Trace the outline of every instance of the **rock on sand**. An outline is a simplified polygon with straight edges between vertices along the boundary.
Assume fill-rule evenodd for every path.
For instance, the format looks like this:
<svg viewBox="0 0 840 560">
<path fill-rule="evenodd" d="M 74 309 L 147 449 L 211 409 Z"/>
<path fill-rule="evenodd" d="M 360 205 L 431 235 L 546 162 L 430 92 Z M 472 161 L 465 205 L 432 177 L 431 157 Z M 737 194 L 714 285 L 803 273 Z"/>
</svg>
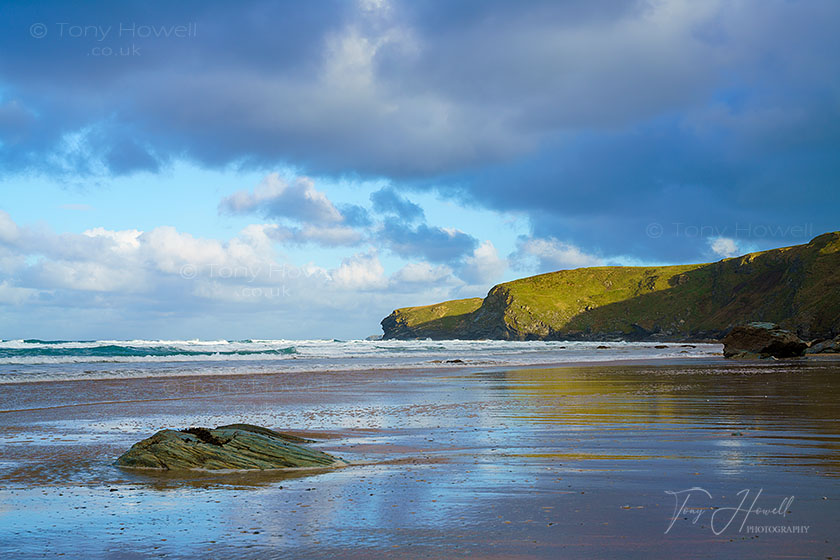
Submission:
<svg viewBox="0 0 840 560">
<path fill-rule="evenodd" d="M 300 445 L 312 441 L 249 424 L 233 424 L 212 429 L 204 428 L 191 428 L 179 431 L 168 429 L 160 431 L 148 438 L 133 445 L 130 450 L 117 459 L 116 465 L 123 467 L 169 470 L 202 469 L 206 470 L 299 468 L 304 467 L 334 467 L 347 465 L 345 461 L 323 452 Z"/>
<path fill-rule="evenodd" d="M 744 326 L 735 327 L 726 335 L 722 341 L 724 345 L 724 356 L 728 358 L 746 358 L 767 357 L 782 358 L 803 356 L 808 345 L 795 334 L 782 329 L 775 324 L 771 323 L 754 322 Z"/>
</svg>

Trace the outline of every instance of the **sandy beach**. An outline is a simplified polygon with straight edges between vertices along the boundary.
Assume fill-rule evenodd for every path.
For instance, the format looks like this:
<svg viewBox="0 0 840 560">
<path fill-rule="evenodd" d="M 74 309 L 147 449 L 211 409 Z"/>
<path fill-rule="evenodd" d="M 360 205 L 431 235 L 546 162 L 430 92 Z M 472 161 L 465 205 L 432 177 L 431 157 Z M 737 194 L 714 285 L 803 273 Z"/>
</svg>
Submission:
<svg viewBox="0 0 840 560">
<path fill-rule="evenodd" d="M 597 558 L 601 557 L 764 558 L 824 558 L 837 555 L 836 522 L 840 513 L 840 361 L 822 359 L 782 362 L 728 362 L 707 359 L 585 365 L 532 369 L 435 369 L 404 371 L 278 374 L 4 384 L 0 422 L 0 555 L 11 558 L 62 557 L 79 558 L 392 558 Z M 316 447 L 353 463 L 338 470 L 181 475 L 120 470 L 111 463 L 132 444 L 165 427 L 211 426 L 244 421 L 316 438 Z"/>
</svg>

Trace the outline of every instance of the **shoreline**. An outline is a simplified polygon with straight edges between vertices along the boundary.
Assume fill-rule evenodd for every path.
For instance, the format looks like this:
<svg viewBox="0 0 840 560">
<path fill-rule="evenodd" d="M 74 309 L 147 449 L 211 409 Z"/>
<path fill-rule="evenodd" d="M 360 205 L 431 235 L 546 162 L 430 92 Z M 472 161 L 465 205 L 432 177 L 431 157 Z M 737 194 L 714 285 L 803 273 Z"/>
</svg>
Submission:
<svg viewBox="0 0 840 560">
<path fill-rule="evenodd" d="M 313 373 L 321 371 L 355 371 L 400 369 L 455 368 L 461 365 L 475 367 L 510 367 L 635 359 L 719 356 L 720 345 L 656 345 L 626 342 L 611 344 L 569 342 L 565 343 L 478 341 L 369 342 L 291 341 L 256 341 L 219 344 L 190 342 L 138 341 L 136 345 L 113 346 L 102 341 L 91 343 L 65 343 L 61 348 L 45 347 L 0 349 L 1 384 L 77 379 L 84 380 L 134 377 L 138 378 L 273 373 Z"/>
<path fill-rule="evenodd" d="M 222 372 L 218 373 L 179 373 L 171 375 L 125 376 L 95 377 L 56 379 L 42 379 L 6 381 L 0 380 L 0 387 L 7 387 L 103 381 L 102 382 L 195 379 L 202 378 L 232 380 L 241 378 L 304 375 L 376 374 L 406 374 L 415 373 L 422 374 L 439 371 L 462 371 L 468 369 L 476 372 L 537 369 L 550 369 L 592 367 L 633 366 L 673 366 L 681 364 L 694 364 L 698 365 L 711 364 L 766 364 L 775 363 L 792 364 L 828 362 L 840 361 L 840 353 L 809 354 L 801 357 L 783 358 L 763 358 L 737 359 L 725 358 L 721 352 L 719 355 L 682 357 L 671 356 L 661 357 L 596 360 L 532 362 L 525 364 L 449 363 L 444 362 L 414 366 L 392 367 L 372 367 L 320 369 L 264 372 L 246 371 L 239 373 Z M 0 409 L 0 414 L 8 411 Z"/>
<path fill-rule="evenodd" d="M 305 385 L 295 378 L 302 376 L 314 383 L 329 380 L 331 376 L 363 376 L 372 375 L 384 377 L 396 376 L 404 377 L 467 372 L 474 374 L 554 369 L 590 369 L 625 367 L 632 368 L 644 367 L 711 366 L 753 367 L 757 366 L 786 365 L 793 366 L 811 363 L 840 363 L 840 354 L 823 354 L 783 359 L 727 359 L 722 356 L 698 357 L 671 357 L 638 359 L 568 362 L 537 362 L 525 365 L 496 365 L 440 364 L 425 367 L 339 370 L 320 370 L 285 372 L 254 372 L 160 376 L 136 377 L 119 377 L 11 382 L 0 384 L 10 390 L 23 390 L 34 386 L 48 389 L 52 386 L 94 384 L 125 385 L 129 387 L 135 383 L 151 383 L 150 390 L 159 384 L 164 391 L 172 391 L 173 385 L 190 384 L 195 388 L 196 383 L 203 380 L 225 385 L 227 389 L 237 386 L 242 389 L 214 394 L 187 394 L 180 390 L 177 395 L 152 397 L 140 399 L 122 399 L 60 404 L 10 409 L 0 409 L 0 415 L 16 413 L 93 406 L 178 401 L 185 399 L 212 400 L 221 395 L 248 395 L 254 392 L 280 392 L 286 390 L 284 386 L 287 382 L 296 382 L 301 386 Z M 256 382 L 280 381 L 275 385 Z"/>
<path fill-rule="evenodd" d="M 310 377 L 309 381 L 324 381 L 333 376 L 343 376 L 374 375 L 383 377 L 456 373 L 462 372 L 479 373 L 566 368 L 605 367 L 664 366 L 693 363 L 698 365 L 717 363 L 725 359 L 721 356 L 719 360 L 706 358 L 669 358 L 642 360 L 609 360 L 597 362 L 585 362 L 537 363 L 524 366 L 472 366 L 468 364 L 453 364 L 448 367 L 442 365 L 412 368 L 394 368 L 326 371 L 322 370 L 286 372 L 246 372 L 235 374 L 154 376 L 144 377 L 119 377 L 84 379 L 44 380 L 4 383 L 5 388 L 24 390 L 39 386 L 48 389 L 52 386 L 95 384 L 124 385 L 128 387 L 134 384 L 151 383 L 151 389 L 158 385 L 165 391 L 171 391 L 173 385 L 195 383 L 202 380 L 211 380 L 217 384 L 226 383 L 228 388 L 235 385 L 244 390 L 222 393 L 228 395 L 249 395 L 258 390 L 266 392 L 280 392 L 285 390 L 284 384 L 299 376 Z M 0 415 L 22 412 L 29 412 L 106 405 L 130 404 L 190 400 L 211 400 L 219 397 L 219 393 L 202 395 L 198 394 L 187 395 L 181 390 L 177 396 L 162 396 L 140 399 L 108 400 L 11 409 L 0 409 Z M 277 380 L 281 382 L 276 388 L 263 384 L 257 385 L 253 382 Z"/>
<path fill-rule="evenodd" d="M 480 370 L 577 367 L 634 364 L 644 365 L 657 363 L 667 365 L 693 360 L 698 361 L 724 359 L 722 352 L 718 355 L 681 357 L 673 356 L 638 358 L 616 358 L 599 360 L 553 361 L 537 361 L 525 363 L 503 363 L 471 362 L 463 359 L 461 364 L 444 361 L 414 365 L 394 366 L 388 365 L 380 367 L 372 366 L 361 366 L 353 368 L 305 369 L 270 371 L 266 372 L 246 371 L 239 373 L 222 372 L 216 373 L 199 372 L 193 373 L 181 372 L 171 375 L 104 376 L 40 379 L 4 381 L 0 377 L 0 386 L 97 381 L 197 378 L 230 378 L 254 376 L 337 374 L 348 373 L 373 373 L 378 372 L 389 373 L 402 372 L 455 371 L 470 368 Z"/>
</svg>

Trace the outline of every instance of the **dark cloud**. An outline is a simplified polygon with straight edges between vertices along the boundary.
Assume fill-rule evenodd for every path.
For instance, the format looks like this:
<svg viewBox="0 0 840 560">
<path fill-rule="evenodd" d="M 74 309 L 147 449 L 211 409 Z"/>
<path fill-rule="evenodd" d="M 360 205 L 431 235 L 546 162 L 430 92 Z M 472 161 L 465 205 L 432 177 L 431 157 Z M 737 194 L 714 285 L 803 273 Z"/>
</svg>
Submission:
<svg viewBox="0 0 840 560">
<path fill-rule="evenodd" d="M 380 234 L 380 240 L 394 253 L 405 258 L 414 258 L 419 257 L 434 263 L 445 263 L 452 264 L 456 263 L 471 253 L 478 245 L 478 240 L 472 236 L 461 231 L 431 226 L 424 224 L 414 227 L 393 219 L 386 219 Z"/>
<path fill-rule="evenodd" d="M 753 1 L 740 3 L 620 2 L 395 2 L 379 12 L 355 3 L 198 2 L 20 3 L 5 11 L 0 26 L 0 142 L 3 169 L 87 173 L 103 168 L 117 174 L 152 169 L 181 157 L 212 167 L 232 164 L 271 167 L 285 162 L 315 175 L 352 173 L 439 191 L 488 208 L 526 212 L 538 237 L 571 243 L 601 255 L 631 254 L 653 259 L 698 259 L 708 252 L 708 236 L 686 234 L 709 227 L 759 246 L 799 243 L 804 238 L 763 235 L 764 228 L 808 224 L 814 232 L 837 228 L 840 130 L 840 66 L 839 3 L 828 0 L 798 3 Z M 434 228 L 389 225 L 400 251 L 416 254 L 414 238 L 436 239 Z M 383 191 L 372 203 L 406 221 L 423 218 L 393 191 Z M 190 37 L 138 37 L 137 27 L 164 30 L 194 22 L 198 30 Z M 128 56 L 94 56 L 93 48 L 119 49 L 130 46 L 141 50 Z M 368 224 L 364 211 L 335 209 L 351 225 Z M 73 37 L 67 24 L 81 26 L 84 37 Z M 267 214 L 286 215 L 280 206 L 263 209 Z"/>
<path fill-rule="evenodd" d="M 379 213 L 395 215 L 404 221 L 409 222 L 424 219 L 424 211 L 420 206 L 412 202 L 398 193 L 392 187 L 387 187 L 375 192 L 370 195 L 374 210 Z"/>
<path fill-rule="evenodd" d="M 339 204 L 337 206 L 343 218 L 343 222 L 348 226 L 355 227 L 366 227 L 372 225 L 372 221 L 369 213 L 367 209 L 359 205 L 351 204 Z"/>
<path fill-rule="evenodd" d="M 130 140 L 125 140 L 105 150 L 105 163 L 112 172 L 116 174 L 128 174 L 139 171 L 157 172 L 160 167 L 160 162 L 146 149 L 135 142 Z"/>
<path fill-rule="evenodd" d="M 14 146 L 25 142 L 35 117 L 32 113 L 28 111 L 17 100 L 13 100 L 0 104 L 0 140 L 6 146 Z"/>
<path fill-rule="evenodd" d="M 834 155 L 840 136 L 805 119 L 790 123 L 785 132 L 792 138 L 812 137 L 808 143 L 774 150 L 773 157 L 754 155 L 755 141 L 743 139 L 748 131 L 710 127 L 702 136 L 686 128 L 685 122 L 653 121 L 635 129 L 609 135 L 589 135 L 578 138 L 573 145 L 560 141 L 548 145 L 532 156 L 511 165 L 492 166 L 470 174 L 450 177 L 452 184 L 470 184 L 459 192 L 467 204 L 480 204 L 501 210 L 524 212 L 530 216 L 535 236 L 557 238 L 602 255 L 632 255 L 653 260 L 697 260 L 713 256 L 708 251 L 709 238 L 719 236 L 737 239 L 741 245 L 759 249 L 807 242 L 812 235 L 839 228 L 836 212 L 825 210 L 840 206 L 840 191 L 835 188 L 840 166 Z M 815 138 L 817 129 L 823 137 Z"/>
<path fill-rule="evenodd" d="M 235 126 L 242 100 L 248 102 L 248 80 L 264 76 L 281 76 L 291 82 L 306 81 L 313 71 L 313 64 L 322 57 L 325 37 L 347 20 L 353 4 L 327 1 L 317 5 L 254 1 L 232 6 L 189 0 L 175 4 L 160 2 L 94 2 L 72 5 L 65 2 L 22 3 L 5 10 L 0 24 L 0 50 L 5 53 L 0 62 L 0 106 L 16 104 L 19 110 L 38 117 L 23 140 L 2 154 L 2 163 L 8 168 L 34 168 L 51 173 L 67 168 L 85 174 L 100 165 L 116 164 L 109 171 L 116 173 L 134 170 L 119 158 L 110 158 L 107 147 L 98 145 L 84 155 L 96 163 L 75 161 L 62 152 L 66 135 L 83 135 L 109 122 L 117 135 L 122 128 L 133 128 L 138 145 L 147 145 L 163 156 L 192 157 L 212 166 L 238 160 L 258 159 L 264 162 L 270 150 L 256 149 L 246 136 L 273 142 L 285 132 L 276 130 L 267 136 L 255 134 L 262 126 L 253 117 Z M 63 165 L 45 165 L 45 155 L 64 158 Z M 269 156 L 275 161 L 286 158 L 277 150 Z M 188 95 L 180 97 L 174 89 L 186 86 Z M 289 110 L 283 101 L 278 99 L 277 111 Z M 219 103 L 233 104 L 234 97 L 240 101 L 227 109 Z M 212 130 L 217 139 L 201 136 Z"/>
<path fill-rule="evenodd" d="M 283 160 L 329 172 L 354 171 L 403 177 L 434 174 L 515 157 L 534 149 L 544 134 L 558 127 L 611 126 L 700 98 L 710 88 L 715 66 L 706 60 L 710 47 L 682 36 L 685 25 L 672 29 L 646 14 L 646 4 L 616 4 L 613 9 L 594 10 L 581 3 L 535 3 L 526 10 L 499 3 L 477 3 L 469 10 L 446 3 L 432 3 L 421 9 L 397 2 L 386 12 L 367 11 L 352 3 L 339 3 L 337 8 L 256 2 L 229 5 L 189 2 L 176 5 L 123 3 L 117 8 L 59 3 L 19 7 L 5 18 L 0 45 L 9 54 L 0 63 L 0 74 L 8 85 L 7 94 L 51 123 L 51 133 L 29 148 L 50 151 L 62 137 L 106 118 L 137 129 L 137 141 L 159 152 L 191 157 L 213 166 L 241 160 L 269 166 Z M 119 49 L 129 45 L 141 51 L 130 56 L 92 56 L 97 48 Z M 196 24 L 195 36 L 171 36 L 176 25 Z M 675 53 L 671 43 L 686 38 L 685 47 Z"/>
</svg>

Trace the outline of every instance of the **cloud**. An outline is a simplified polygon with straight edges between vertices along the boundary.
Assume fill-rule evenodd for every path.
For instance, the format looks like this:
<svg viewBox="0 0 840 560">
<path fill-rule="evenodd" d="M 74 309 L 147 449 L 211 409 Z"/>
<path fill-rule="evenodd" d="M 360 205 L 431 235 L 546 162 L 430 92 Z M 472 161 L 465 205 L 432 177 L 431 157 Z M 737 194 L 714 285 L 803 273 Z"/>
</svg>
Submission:
<svg viewBox="0 0 840 560">
<path fill-rule="evenodd" d="M 447 265 L 411 261 L 391 275 L 387 274 L 376 249 L 350 254 L 332 269 L 313 262 L 293 263 L 276 250 L 277 223 L 250 224 L 226 241 L 197 236 L 166 225 L 149 230 L 91 228 L 82 233 L 57 233 L 42 227 L 16 224 L 6 212 L 0 211 L 0 304 L 7 332 L 0 337 L 33 336 L 62 338 L 143 337 L 189 336 L 198 337 L 357 337 L 376 332 L 379 320 L 393 309 L 405 305 L 406 298 L 420 303 L 450 299 L 462 284 Z"/>
<path fill-rule="evenodd" d="M 411 222 L 424 219 L 424 212 L 422 208 L 399 194 L 391 187 L 386 187 L 371 194 L 370 198 L 373 204 L 373 209 L 378 213 L 395 215 L 406 222 Z"/>
<path fill-rule="evenodd" d="M 13 149 L 17 145 L 25 143 L 30 129 L 35 119 L 35 115 L 21 104 L 19 100 L 14 99 L 0 103 L 0 140 L 4 145 Z"/>
<path fill-rule="evenodd" d="M 338 208 L 343 218 L 343 223 L 351 227 L 364 227 L 372 225 L 372 221 L 368 211 L 365 207 L 354 204 L 340 204 Z"/>
<path fill-rule="evenodd" d="M 328 7 L 248 1 L 229 6 L 191 1 L 156 5 L 154 11 L 129 3 L 17 3 L 1 20 L 0 166 L 6 171 L 68 175 L 137 173 L 185 159 L 202 166 L 268 169 L 287 164 L 313 176 L 360 176 L 442 193 L 470 205 L 526 215 L 536 237 L 561 239 L 576 246 L 645 259 L 692 261 L 708 253 L 708 238 L 676 235 L 676 224 L 718 228 L 731 239 L 738 224 L 751 223 L 775 227 L 806 223 L 816 232 L 836 229 L 840 174 L 836 156 L 840 127 L 836 98 L 840 70 L 839 3 L 820 0 L 805 3 L 641 1 L 599 3 L 534 1 L 527 10 L 502 2 L 460 3 L 394 1 L 372 9 L 373 3 L 330 2 Z M 161 25 L 198 21 L 199 34 L 184 40 L 137 40 L 143 54 L 130 60 L 85 56 L 97 41 L 62 38 L 56 23 L 76 21 L 106 26 L 133 21 Z M 368 227 L 363 214 L 306 203 L 323 226 Z M 292 210 L 254 201 L 255 191 L 238 200 L 267 216 L 288 218 Z M 49 12 L 48 36 L 36 40 L 24 31 Z M 761 247 L 807 241 L 790 237 L 783 239 L 748 239 Z M 665 234 L 652 239 L 645 228 L 652 223 L 662 224 Z M 111 37 L 99 45 L 119 48 L 125 40 Z"/>
<path fill-rule="evenodd" d="M 19 234 L 17 225 L 6 211 L 0 209 L 0 242 L 11 243 L 16 240 Z"/>
<path fill-rule="evenodd" d="M 211 239 L 197 238 L 188 233 L 180 232 L 172 226 L 161 226 L 141 235 L 141 250 L 145 253 L 144 257 L 160 271 L 172 274 L 180 274 L 183 268 L 189 265 L 197 269 L 219 267 L 229 267 L 245 264 L 241 261 L 246 255 L 242 245 L 235 241 L 232 247 L 228 248 L 218 241 Z"/>
<path fill-rule="evenodd" d="M 139 238 L 144 232 L 135 229 L 129 230 L 115 231 L 106 229 L 101 227 L 97 227 L 84 231 L 83 235 L 92 238 L 103 238 L 108 239 L 114 242 L 113 250 L 117 252 L 123 253 L 140 248 L 140 243 Z"/>
<path fill-rule="evenodd" d="M 413 262 L 407 264 L 396 272 L 392 277 L 392 281 L 402 284 L 422 284 L 431 286 L 438 285 L 447 281 L 451 278 L 453 272 L 451 268 L 445 265 L 436 265 L 426 262 Z"/>
<path fill-rule="evenodd" d="M 336 224 L 343 221 L 342 215 L 324 193 L 315 189 L 314 182 L 306 177 L 300 177 L 290 183 L 283 179 L 276 173 L 269 173 L 253 191 L 238 191 L 232 195 L 223 199 L 220 205 L 220 209 L 233 213 L 241 214 L 258 212 L 266 216 L 290 218 L 301 222 L 317 224 Z"/>
<path fill-rule="evenodd" d="M 517 250 L 509 257 L 515 267 L 524 270 L 533 270 L 537 272 L 546 272 L 565 269 L 571 269 L 583 267 L 596 266 L 603 264 L 602 260 L 592 255 L 587 254 L 574 245 L 560 241 L 555 238 L 532 238 L 521 237 L 517 243 Z"/>
<path fill-rule="evenodd" d="M 723 237 L 709 238 L 709 245 L 712 251 L 717 255 L 725 258 L 735 256 L 739 254 L 740 250 L 738 245 L 734 239 Z"/>
<path fill-rule="evenodd" d="M 298 244 L 314 243 L 326 247 L 350 246 L 359 244 L 365 237 L 363 229 L 371 224 L 367 208 L 352 204 L 345 204 L 340 211 L 324 193 L 315 189 L 314 182 L 306 177 L 300 177 L 289 183 L 276 173 L 271 173 L 265 177 L 253 191 L 240 190 L 222 200 L 219 205 L 220 211 L 237 214 L 255 213 L 270 218 L 290 221 L 301 226 L 276 225 L 264 228 L 264 233 L 276 241 Z"/>
<path fill-rule="evenodd" d="M 104 163 L 111 172 L 117 175 L 124 175 L 134 173 L 140 171 L 155 172 L 159 170 L 161 166 L 161 161 L 154 156 L 149 149 L 130 139 L 122 139 L 118 142 L 113 144 L 106 150 L 102 150 L 104 154 Z M 105 141 L 113 141 L 112 137 Z"/>
<path fill-rule="evenodd" d="M 391 251 L 404 258 L 420 257 L 434 263 L 455 263 L 474 250 L 478 243 L 474 237 L 457 229 L 450 229 L 422 224 L 415 227 L 409 226 L 395 220 L 386 219 L 379 234 L 379 238 Z"/>
<path fill-rule="evenodd" d="M 364 239 L 364 235 L 355 229 L 344 226 L 327 226 L 323 227 L 307 225 L 301 228 L 277 226 L 268 231 L 268 235 L 278 241 L 298 244 L 315 243 L 321 246 L 328 247 L 351 246 L 357 245 Z"/>
<path fill-rule="evenodd" d="M 374 290 L 381 289 L 387 286 L 387 280 L 382 266 L 375 251 L 371 251 L 367 253 L 359 253 L 343 260 L 340 266 L 331 272 L 331 277 L 339 287 L 356 290 Z"/>
<path fill-rule="evenodd" d="M 472 255 L 464 259 L 464 264 L 460 268 L 458 273 L 459 277 L 471 284 L 477 284 L 482 285 L 490 283 L 496 280 L 504 273 L 508 266 L 508 262 L 504 259 L 500 258 L 496 249 L 492 242 L 487 240 L 475 249 Z"/>
<path fill-rule="evenodd" d="M 18 287 L 10 285 L 9 281 L 5 280 L 0 281 L 0 305 L 22 305 L 29 302 L 37 293 L 36 289 Z"/>
<path fill-rule="evenodd" d="M 731 89 L 785 90 L 788 108 L 820 86 L 832 84 L 838 62 L 825 54 L 838 44 L 833 32 L 839 9 L 832 2 L 813 2 L 806 8 L 776 4 L 758 10 L 751 1 L 735 7 L 723 2 L 690 3 L 674 0 L 659 2 L 611 2 L 594 10 L 584 2 L 533 2 L 526 11 L 495 2 L 471 4 L 469 9 L 447 3 L 394 2 L 376 11 L 355 3 L 331 3 L 329 9 L 248 2 L 229 7 L 187 2 L 182 6 L 158 5 L 153 24 L 198 21 L 200 32 L 184 40 L 135 41 L 144 54 L 129 61 L 84 56 L 95 40 L 67 41 L 54 22 L 48 22 L 48 35 L 40 40 L 13 31 L 27 28 L 46 9 L 59 21 L 83 21 L 101 24 L 148 20 L 148 12 L 128 4 L 107 12 L 97 3 L 71 6 L 57 2 L 45 7 L 17 6 L 6 14 L 0 45 L 7 54 L 0 69 L 7 87 L 7 122 L 21 140 L 7 162 L 32 163 L 55 151 L 64 137 L 97 128 L 111 137 L 130 127 L 131 143 L 92 142 L 92 156 L 119 174 L 151 164 L 146 158 L 185 156 L 213 166 L 241 162 L 273 165 L 293 161 L 322 172 L 343 173 L 350 169 L 373 176 L 428 177 L 511 160 L 534 151 L 560 134 L 614 130 L 703 105 Z M 112 48 L 121 46 L 118 36 L 99 43 Z M 761 66 L 768 56 L 778 62 L 774 68 Z M 203 64 L 193 64 L 198 52 Z"/>
<path fill-rule="evenodd" d="M 41 260 L 21 276 L 25 281 L 27 286 L 31 286 L 46 290 L 66 289 L 75 291 L 90 292 L 134 292 L 143 290 L 144 275 L 134 266 L 123 267 L 92 261 Z"/>
<path fill-rule="evenodd" d="M 113 292 L 118 291 L 153 292 L 164 279 L 185 279 L 184 270 L 188 268 L 190 278 L 213 278 L 215 271 L 224 268 L 246 268 L 272 261 L 274 252 L 270 245 L 261 242 L 254 228 L 246 228 L 241 235 L 224 243 L 217 240 L 195 237 L 170 226 L 162 226 L 146 232 L 138 230 L 111 230 L 99 227 L 88 229 L 81 234 L 57 233 L 44 229 L 18 226 L 5 212 L 0 211 L 0 249 L 21 259 L 15 269 L 5 269 L 0 275 L 0 279 L 22 288 L 35 288 L 48 291 L 62 289 L 74 291 Z"/>
</svg>

